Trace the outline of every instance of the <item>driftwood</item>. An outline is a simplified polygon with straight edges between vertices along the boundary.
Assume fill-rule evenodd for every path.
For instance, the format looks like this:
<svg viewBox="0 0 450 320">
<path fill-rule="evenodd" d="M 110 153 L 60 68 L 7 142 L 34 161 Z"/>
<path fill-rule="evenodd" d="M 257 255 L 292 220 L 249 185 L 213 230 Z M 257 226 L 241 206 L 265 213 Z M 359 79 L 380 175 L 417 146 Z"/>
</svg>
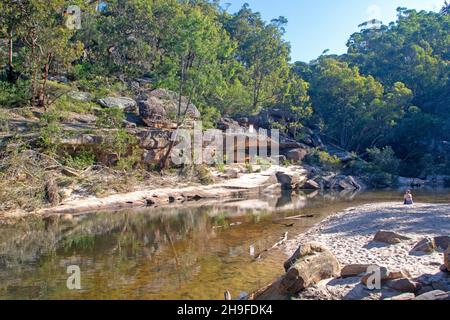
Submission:
<svg viewBox="0 0 450 320">
<path fill-rule="evenodd" d="M 288 232 L 285 232 L 283 236 L 281 237 L 280 241 L 276 242 L 273 246 L 262 251 L 254 258 L 254 261 L 261 259 L 263 254 L 268 252 L 286 243 L 288 236 Z"/>
</svg>

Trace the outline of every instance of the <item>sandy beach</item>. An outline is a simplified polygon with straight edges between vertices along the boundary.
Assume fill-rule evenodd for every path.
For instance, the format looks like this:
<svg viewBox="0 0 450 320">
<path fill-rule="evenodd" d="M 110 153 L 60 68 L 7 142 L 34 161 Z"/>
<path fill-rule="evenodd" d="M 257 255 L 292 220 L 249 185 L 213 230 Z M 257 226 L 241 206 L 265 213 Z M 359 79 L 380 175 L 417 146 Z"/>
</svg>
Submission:
<svg viewBox="0 0 450 320">
<path fill-rule="evenodd" d="M 289 241 L 286 248 L 286 253 L 290 256 L 302 243 L 317 242 L 326 246 L 335 255 L 342 267 L 351 264 L 376 264 L 386 268 L 391 271 L 406 271 L 413 278 L 425 275 L 435 275 L 439 273 L 439 268 L 443 263 L 443 249 L 438 249 L 428 254 L 411 253 L 411 250 L 417 242 L 427 237 L 446 236 L 450 235 L 450 204 L 431 204 L 419 203 L 409 207 L 398 203 L 376 203 L 349 209 L 331 216 L 305 233 Z M 360 277 L 355 277 L 344 279 L 326 280 L 313 287 L 307 289 L 300 295 L 300 299 L 378 299 L 383 296 L 395 295 L 395 292 L 369 292 L 365 286 L 360 284 Z M 393 231 L 410 238 L 398 244 L 390 245 L 373 241 L 374 236 L 379 230 L 388 231 Z"/>
</svg>

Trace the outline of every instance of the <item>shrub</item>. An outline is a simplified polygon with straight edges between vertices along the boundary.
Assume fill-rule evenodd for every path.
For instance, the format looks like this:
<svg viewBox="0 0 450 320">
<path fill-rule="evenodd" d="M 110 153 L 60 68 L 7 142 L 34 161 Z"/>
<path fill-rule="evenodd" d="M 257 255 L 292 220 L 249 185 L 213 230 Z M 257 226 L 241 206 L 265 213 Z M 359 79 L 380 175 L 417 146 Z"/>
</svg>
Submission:
<svg viewBox="0 0 450 320">
<path fill-rule="evenodd" d="M 123 121 L 125 120 L 125 116 L 123 111 L 121 109 L 117 108 L 110 108 L 106 109 L 102 109 L 98 112 L 96 125 L 99 127 L 104 128 L 118 128 L 122 127 Z"/>
<path fill-rule="evenodd" d="M 328 152 L 320 150 L 316 148 L 309 154 L 305 157 L 305 162 L 310 165 L 316 166 L 320 166 L 327 170 L 338 170 L 342 167 L 342 163 L 340 159 L 336 156 L 331 156 Z"/>
<path fill-rule="evenodd" d="M 66 154 L 65 157 L 65 165 L 75 169 L 82 170 L 91 166 L 95 164 L 96 160 L 95 156 L 91 150 L 81 150 L 81 151 L 76 154 L 77 155 L 72 155 Z"/>
<path fill-rule="evenodd" d="M 4 81 L 0 81 L 0 107 L 12 108 L 24 106 L 29 104 L 31 97 L 28 81 L 19 80 L 14 84 Z"/>
</svg>

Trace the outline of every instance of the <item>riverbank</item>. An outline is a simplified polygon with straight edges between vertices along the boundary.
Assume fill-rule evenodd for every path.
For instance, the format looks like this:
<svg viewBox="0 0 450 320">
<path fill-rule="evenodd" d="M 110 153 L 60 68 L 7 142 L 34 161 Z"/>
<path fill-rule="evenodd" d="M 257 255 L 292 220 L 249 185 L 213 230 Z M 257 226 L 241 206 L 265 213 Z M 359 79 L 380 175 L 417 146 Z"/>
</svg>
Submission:
<svg viewBox="0 0 450 320">
<path fill-rule="evenodd" d="M 290 257 L 300 245 L 312 242 L 320 243 L 329 249 L 342 267 L 350 265 L 376 265 L 396 272 L 400 271 L 412 281 L 416 281 L 423 291 L 437 289 L 450 290 L 450 277 L 439 270 L 444 261 L 443 256 L 443 248 L 434 243 L 436 247 L 422 252 L 411 250 L 423 239 L 439 239 L 448 245 L 448 237 L 442 237 L 450 235 L 450 204 L 431 204 L 419 203 L 412 206 L 406 206 L 393 202 L 369 204 L 343 211 L 329 217 L 305 233 L 287 242 L 285 252 Z M 395 296 L 402 293 L 387 287 L 380 290 L 371 291 L 361 283 L 361 276 L 355 275 L 350 277 L 325 280 L 304 290 L 298 295 L 298 299 L 323 299 L 327 300 L 356 299 L 377 299 Z M 374 236 L 381 230 L 395 232 L 405 238 L 394 244 L 388 244 L 373 240 Z"/>
</svg>

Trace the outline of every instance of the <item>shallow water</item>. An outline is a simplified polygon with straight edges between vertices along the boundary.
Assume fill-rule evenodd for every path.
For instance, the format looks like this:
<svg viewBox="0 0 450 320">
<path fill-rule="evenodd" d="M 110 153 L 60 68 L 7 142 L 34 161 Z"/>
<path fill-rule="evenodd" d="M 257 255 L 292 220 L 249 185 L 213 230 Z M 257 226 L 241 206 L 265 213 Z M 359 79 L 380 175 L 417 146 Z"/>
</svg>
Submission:
<svg viewBox="0 0 450 320">
<path fill-rule="evenodd" d="M 0 227 L 0 299 L 223 299 L 223 292 L 228 289 L 234 298 L 266 285 L 283 272 L 282 265 L 286 257 L 281 250 L 275 249 L 262 255 L 261 259 L 254 259 L 262 250 L 272 247 L 286 231 L 289 238 L 299 234 L 323 219 L 328 215 L 346 208 L 372 202 L 401 201 L 403 192 L 392 190 L 349 194 L 321 194 L 317 192 L 293 196 L 267 197 L 219 203 L 198 203 L 169 208 L 132 210 L 117 212 L 94 213 L 78 218 L 72 222 L 48 225 L 41 221 L 28 221 L 13 227 Z M 440 203 L 450 203 L 450 192 L 446 190 L 415 190 L 415 200 L 419 202 Z M 73 265 L 80 266 L 82 290 L 68 290 L 66 284 L 68 278 L 67 267 Z M 314 217 L 297 220 L 279 220 L 285 217 L 296 215 L 314 215 Z"/>
</svg>

